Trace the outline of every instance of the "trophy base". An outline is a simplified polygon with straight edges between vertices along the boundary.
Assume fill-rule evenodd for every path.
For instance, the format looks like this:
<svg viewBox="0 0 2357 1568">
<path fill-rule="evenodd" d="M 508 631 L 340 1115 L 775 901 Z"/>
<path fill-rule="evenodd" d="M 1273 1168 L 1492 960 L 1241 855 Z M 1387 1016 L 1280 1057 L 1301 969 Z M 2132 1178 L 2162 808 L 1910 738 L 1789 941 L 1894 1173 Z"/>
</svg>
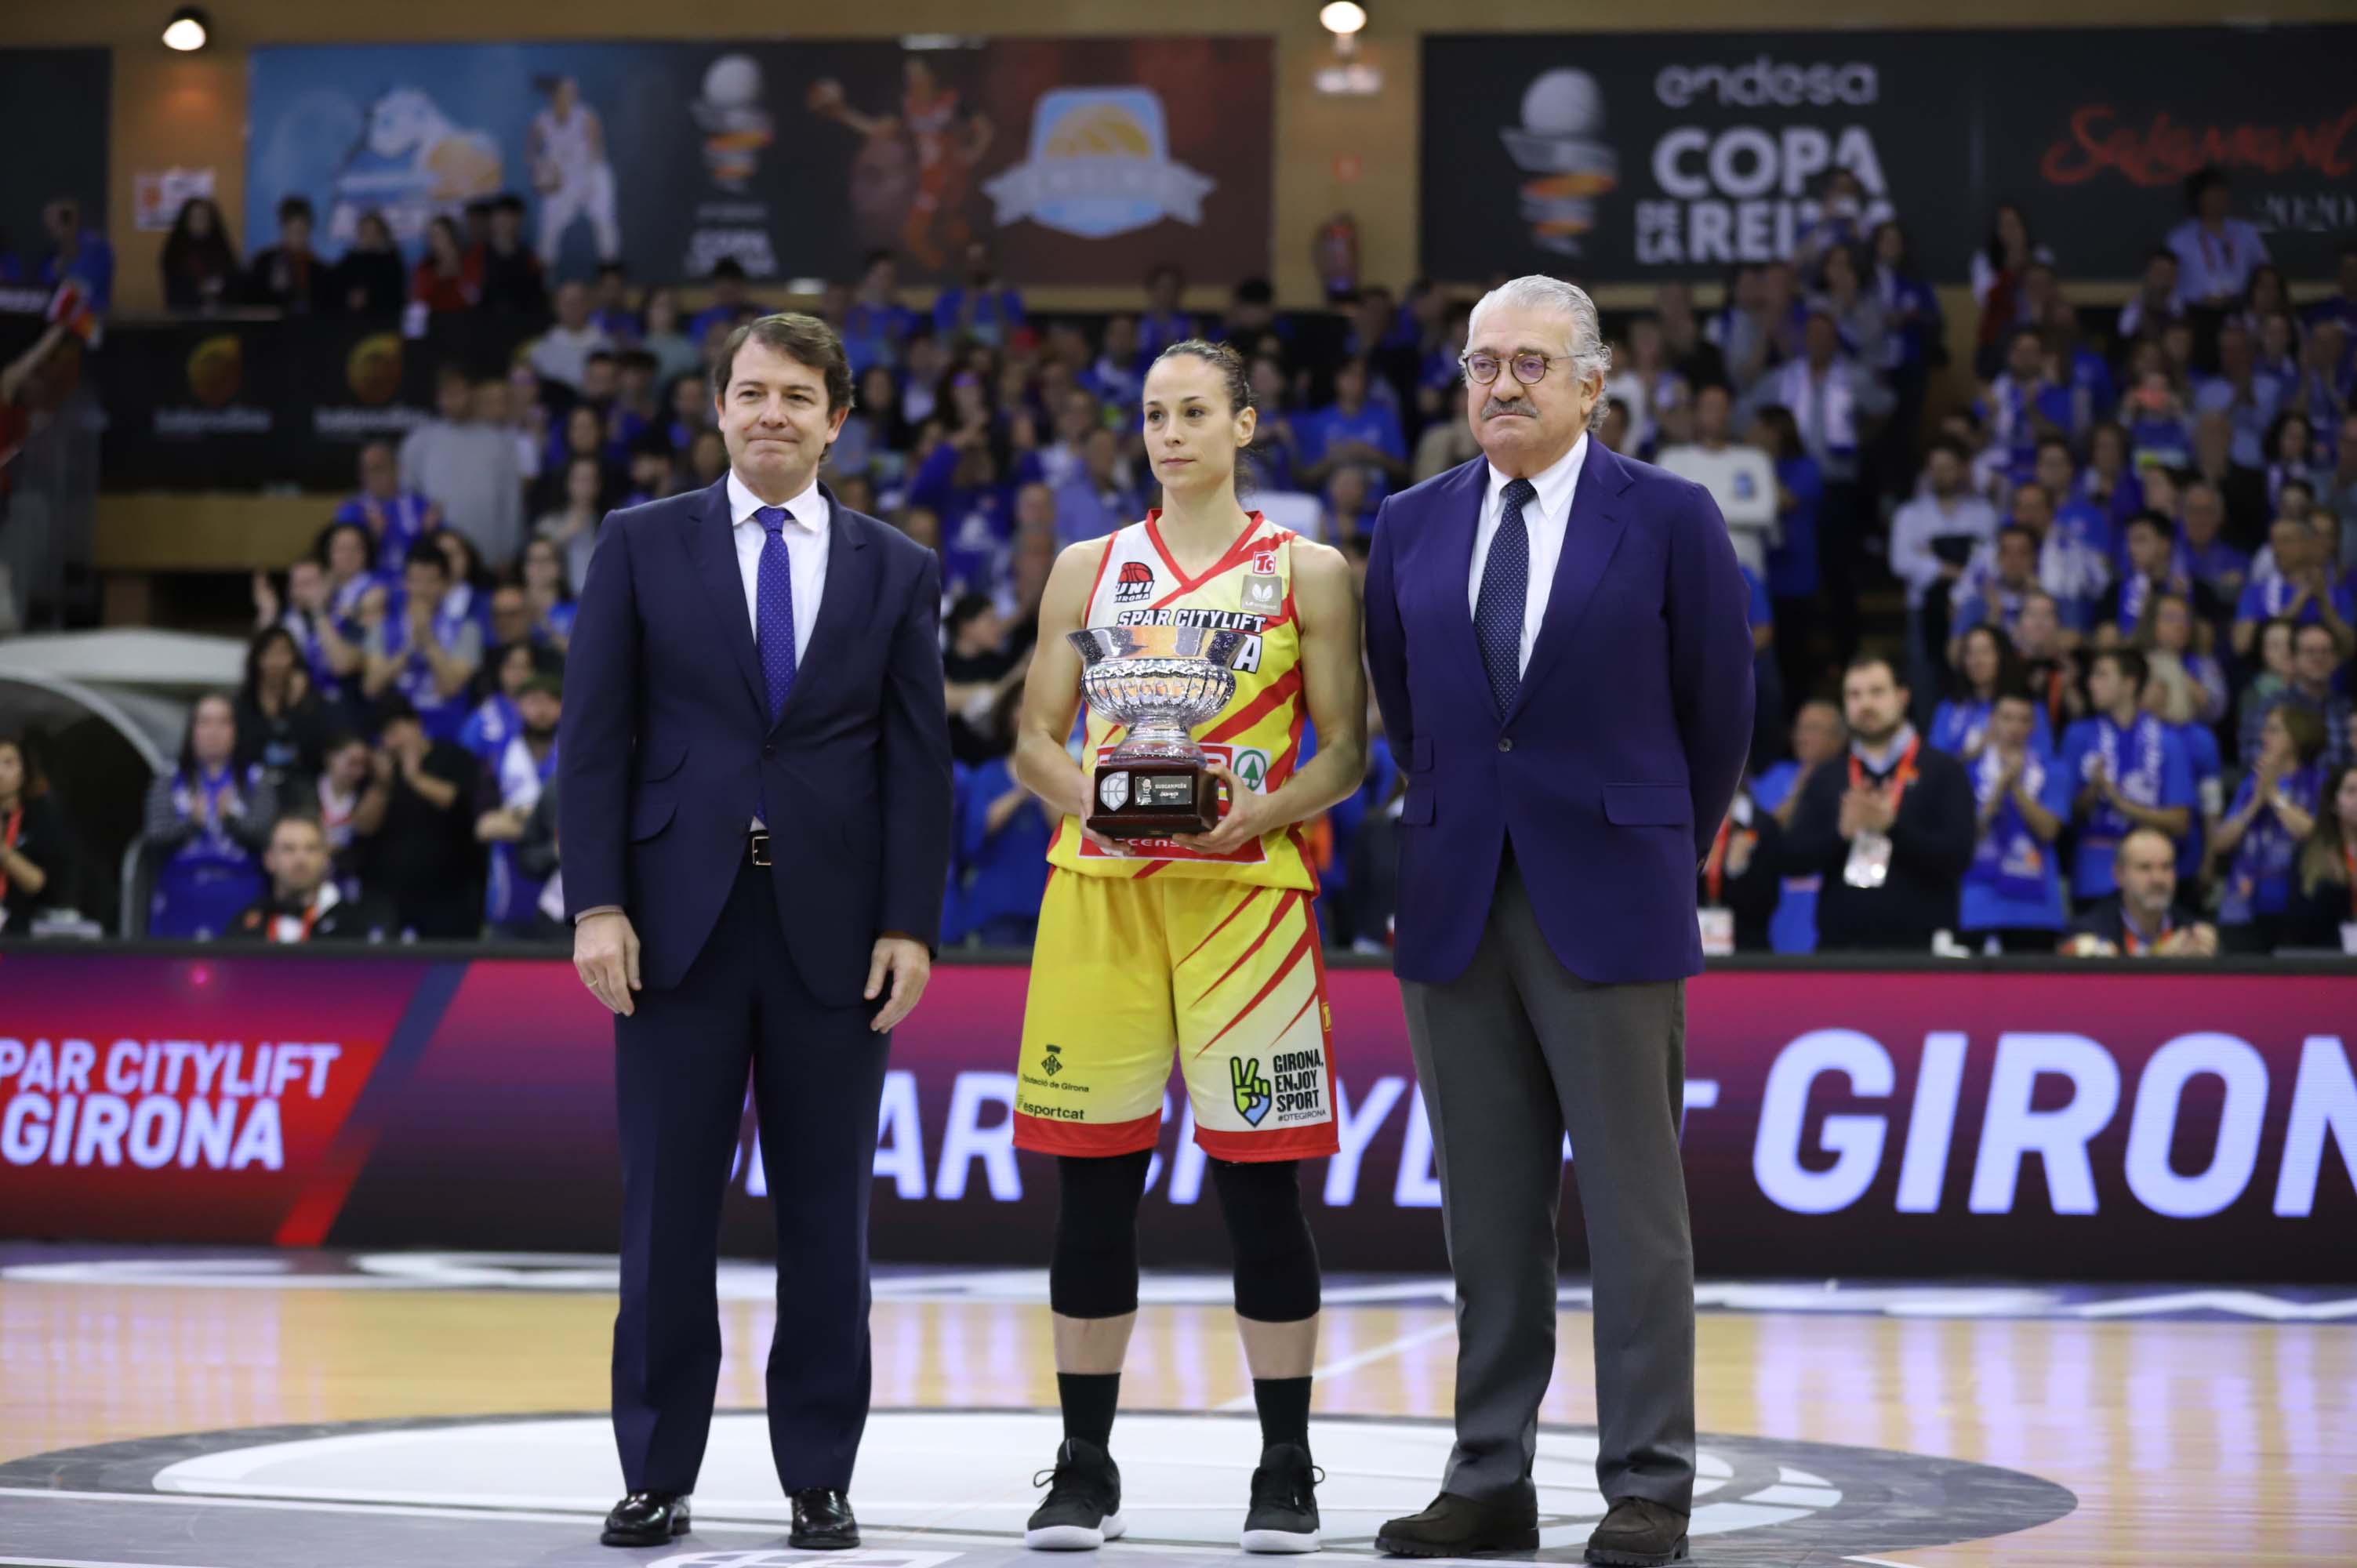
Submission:
<svg viewBox="0 0 2357 1568">
<path fill-rule="evenodd" d="M 1084 822 L 1090 830 L 1109 838 L 1126 840 L 1167 838 L 1174 834 L 1198 834 L 1211 832 L 1220 819 L 1219 780 L 1194 760 L 1170 759 L 1103 764 L 1093 775 L 1092 798 L 1095 804 Z"/>
</svg>

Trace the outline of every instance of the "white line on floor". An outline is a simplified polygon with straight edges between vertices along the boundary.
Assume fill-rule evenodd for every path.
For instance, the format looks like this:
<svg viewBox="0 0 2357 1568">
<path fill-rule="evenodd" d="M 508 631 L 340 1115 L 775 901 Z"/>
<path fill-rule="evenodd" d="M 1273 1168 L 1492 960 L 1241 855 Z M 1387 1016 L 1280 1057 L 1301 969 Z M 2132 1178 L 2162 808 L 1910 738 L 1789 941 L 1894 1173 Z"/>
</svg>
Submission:
<svg viewBox="0 0 2357 1568">
<path fill-rule="evenodd" d="M 593 1507 L 577 1512 L 237 1498 L 191 1494 L 156 1494 L 0 1487 L 0 1498 L 32 1498 L 55 1501 L 175 1507 L 223 1508 L 368 1516 L 557 1523 L 585 1527 L 601 1516 Z M 862 1529 L 866 1537 L 912 1543 L 957 1542 L 993 1547 L 1010 1547 L 1016 1539 L 1010 1535 L 867 1527 Z M 193 1568 L 197 1565 L 103 1563 L 51 1558 L 0 1557 L 0 1568 Z M 786 1521 L 740 1522 L 697 1518 L 693 1533 L 779 1536 L 785 1532 Z M 1200 1557 L 1216 1549 L 1199 1543 L 1123 1541 L 1106 1551 L 1135 1554 Z M 1327 1556 L 1372 1557 L 1371 1551 L 1329 1547 Z M 1437 1561 L 1428 1568 L 1447 1568 Z"/>
<path fill-rule="evenodd" d="M 1312 1379 L 1325 1378 L 1365 1366 L 1455 1332 L 1456 1325 L 1453 1314 L 1448 1319 L 1332 1362 L 1313 1368 Z M 1253 1395 L 1247 1393 L 1213 1407 L 1216 1412 L 1240 1412 L 1254 1409 Z"/>
<path fill-rule="evenodd" d="M 7 1565 L 11 1568 L 193 1568 L 193 1565 L 120 1563 L 70 1559 L 45 1556 L 40 1558 L 0 1556 L 0 1565 Z"/>
<path fill-rule="evenodd" d="M 599 1517 L 590 1509 L 576 1512 L 306 1500 L 231 1497 L 213 1495 L 59 1490 L 0 1487 L 0 1497 L 130 1505 L 256 1509 L 268 1510 L 519 1521 L 575 1523 Z M 710 1524 L 698 1523 L 697 1528 L 773 1532 L 782 1526 Z"/>
<path fill-rule="evenodd" d="M 1912 1565 L 1901 1563 L 1891 1560 L 1863 1556 L 1849 1556 L 1842 1559 L 1842 1562 L 1872 1565 L 1872 1568 L 1912 1568 Z"/>
</svg>

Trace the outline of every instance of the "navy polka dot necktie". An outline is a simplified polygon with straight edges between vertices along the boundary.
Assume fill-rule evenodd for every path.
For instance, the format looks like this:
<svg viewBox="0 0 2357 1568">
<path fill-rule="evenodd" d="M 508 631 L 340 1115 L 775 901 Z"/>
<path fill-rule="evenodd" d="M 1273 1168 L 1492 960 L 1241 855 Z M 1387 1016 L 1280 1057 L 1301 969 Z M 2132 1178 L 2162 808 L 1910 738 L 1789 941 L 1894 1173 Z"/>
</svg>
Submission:
<svg viewBox="0 0 2357 1568">
<path fill-rule="evenodd" d="M 781 713 L 796 674 L 795 626 L 789 552 L 780 532 L 792 515 L 786 508 L 761 507 L 753 514 L 767 532 L 758 564 L 756 635 L 765 682 L 769 719 L 774 726 Z"/>
<path fill-rule="evenodd" d="M 1494 703 L 1501 717 L 1511 710 L 1522 681 L 1521 656 L 1529 571 L 1529 540 L 1523 510 L 1535 496 L 1535 488 L 1528 479 L 1515 478 L 1505 487 L 1501 519 L 1487 555 L 1475 612 L 1475 628 Z"/>
</svg>

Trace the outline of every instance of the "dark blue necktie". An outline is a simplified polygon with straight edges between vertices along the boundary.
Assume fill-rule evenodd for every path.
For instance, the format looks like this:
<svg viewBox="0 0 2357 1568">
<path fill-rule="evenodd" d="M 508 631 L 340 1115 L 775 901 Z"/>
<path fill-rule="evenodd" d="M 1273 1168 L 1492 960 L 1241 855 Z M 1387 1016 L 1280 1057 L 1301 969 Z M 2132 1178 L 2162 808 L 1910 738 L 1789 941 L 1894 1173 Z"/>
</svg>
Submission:
<svg viewBox="0 0 2357 1568">
<path fill-rule="evenodd" d="M 781 713 L 796 674 L 795 626 L 789 552 L 782 537 L 782 527 L 792 519 L 790 511 L 781 507 L 762 507 L 754 515 L 766 532 L 758 566 L 756 635 L 765 682 L 769 719 L 774 726 Z"/>
<path fill-rule="evenodd" d="M 1518 478 L 1505 487 L 1500 523 L 1489 548 L 1475 611 L 1475 628 L 1496 708 L 1501 718 L 1511 710 L 1521 685 L 1521 647 L 1525 616 L 1529 564 L 1529 540 L 1523 510 L 1536 494 L 1533 483 Z"/>
<path fill-rule="evenodd" d="M 796 673 L 795 634 L 790 554 L 780 532 L 792 514 L 782 507 L 758 508 L 754 517 L 767 532 L 758 565 L 756 600 L 756 639 L 764 677 L 769 722 L 774 727 L 781 713 Z M 766 786 L 757 788 L 756 815 L 767 825 Z"/>
</svg>

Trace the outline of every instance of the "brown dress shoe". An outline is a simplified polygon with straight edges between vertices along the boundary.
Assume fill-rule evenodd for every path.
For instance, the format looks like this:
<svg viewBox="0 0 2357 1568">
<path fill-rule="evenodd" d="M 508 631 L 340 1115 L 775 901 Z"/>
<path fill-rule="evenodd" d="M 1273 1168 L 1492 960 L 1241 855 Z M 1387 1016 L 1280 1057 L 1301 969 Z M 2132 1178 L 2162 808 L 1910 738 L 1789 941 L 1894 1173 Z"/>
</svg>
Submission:
<svg viewBox="0 0 2357 1568">
<path fill-rule="evenodd" d="M 1535 1508 L 1530 1504 L 1486 1501 L 1442 1492 L 1424 1511 L 1385 1522 L 1376 1536 L 1377 1551 L 1391 1555 L 1419 1557 L 1456 1557 L 1485 1553 L 1534 1551 L 1539 1543 Z"/>
<path fill-rule="evenodd" d="M 1590 1563 L 1622 1565 L 1626 1568 L 1655 1568 L 1688 1558 L 1688 1515 L 1650 1499 L 1625 1497 L 1614 1502 L 1608 1514 L 1590 1537 L 1585 1554 Z"/>
</svg>

